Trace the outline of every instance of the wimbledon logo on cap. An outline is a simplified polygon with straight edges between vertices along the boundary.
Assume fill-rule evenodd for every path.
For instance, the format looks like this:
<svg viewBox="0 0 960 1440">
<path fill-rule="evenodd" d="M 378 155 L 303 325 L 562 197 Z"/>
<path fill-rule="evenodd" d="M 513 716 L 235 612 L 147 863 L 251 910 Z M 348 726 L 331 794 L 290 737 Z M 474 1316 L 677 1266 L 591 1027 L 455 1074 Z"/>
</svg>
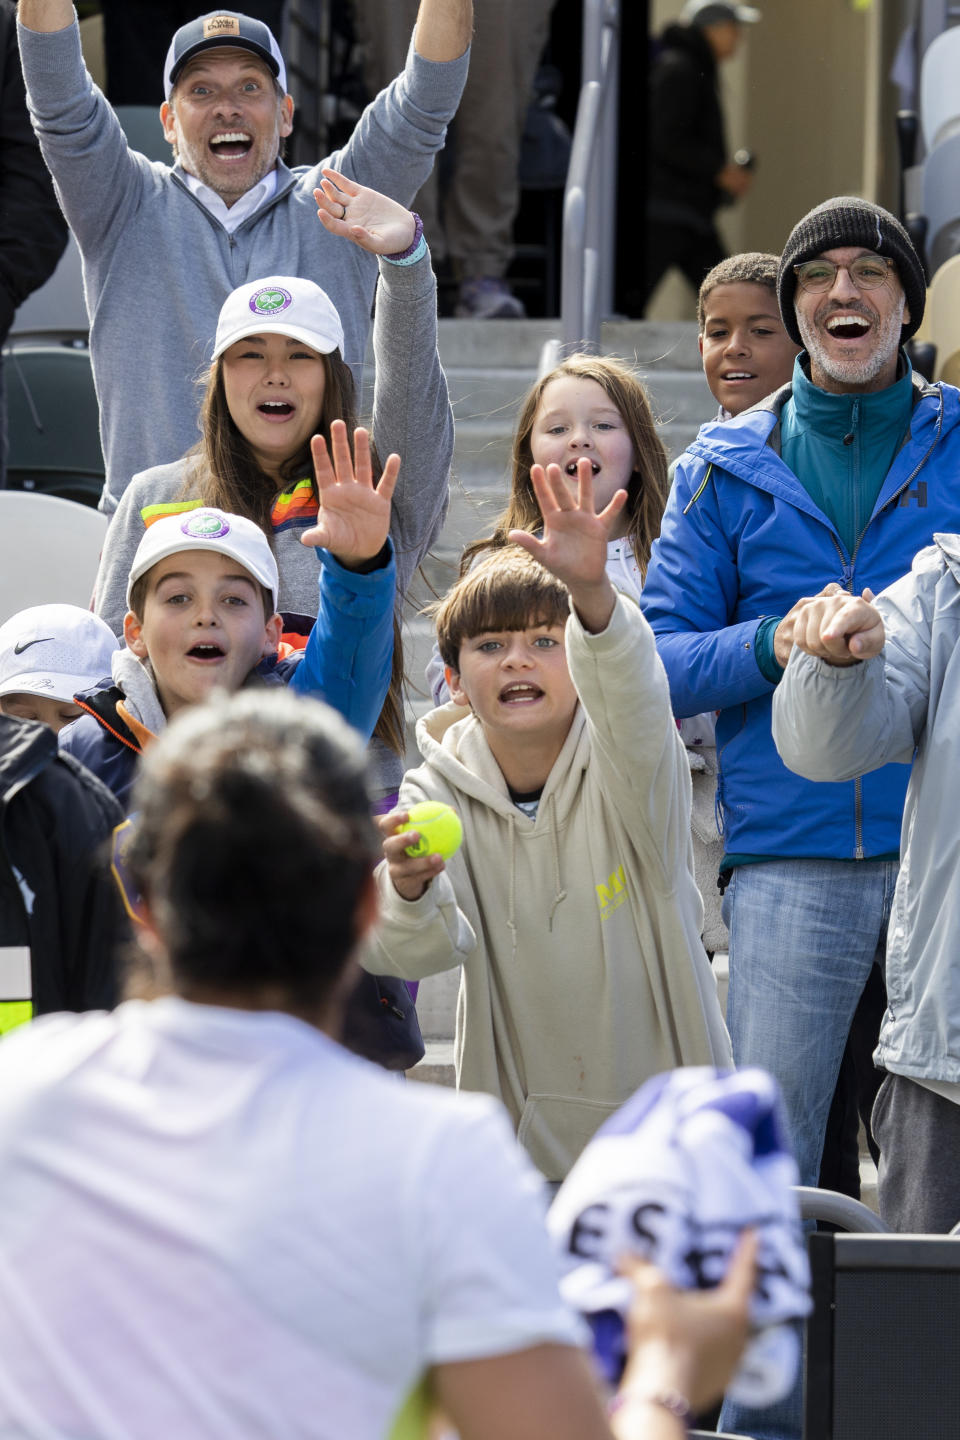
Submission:
<svg viewBox="0 0 960 1440">
<path fill-rule="evenodd" d="M 272 315 L 282 312 L 292 303 L 292 295 L 285 289 L 277 287 L 259 290 L 252 296 L 249 302 L 249 307 L 255 314 Z"/>
<path fill-rule="evenodd" d="M 190 538 L 209 539 L 221 538 L 229 533 L 230 526 L 225 517 L 218 511 L 194 511 L 180 526 L 182 532 Z"/>
</svg>

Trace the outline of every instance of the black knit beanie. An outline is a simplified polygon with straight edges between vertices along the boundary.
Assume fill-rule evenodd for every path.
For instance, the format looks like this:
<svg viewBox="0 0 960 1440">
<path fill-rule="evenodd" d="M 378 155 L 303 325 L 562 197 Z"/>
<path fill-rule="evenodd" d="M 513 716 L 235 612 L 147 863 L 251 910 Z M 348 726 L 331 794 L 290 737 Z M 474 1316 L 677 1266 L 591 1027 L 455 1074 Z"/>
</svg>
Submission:
<svg viewBox="0 0 960 1440">
<path fill-rule="evenodd" d="M 926 284 L 922 263 L 905 229 L 890 212 L 866 200 L 846 196 L 834 198 L 813 209 L 795 226 L 786 243 L 780 261 L 777 283 L 780 312 L 786 331 L 798 346 L 803 343 L 798 329 L 794 305 L 797 282 L 793 267 L 832 249 L 848 247 L 861 247 L 894 259 L 911 319 L 901 327 L 901 344 L 910 338 L 920 326 L 925 306 Z"/>
</svg>

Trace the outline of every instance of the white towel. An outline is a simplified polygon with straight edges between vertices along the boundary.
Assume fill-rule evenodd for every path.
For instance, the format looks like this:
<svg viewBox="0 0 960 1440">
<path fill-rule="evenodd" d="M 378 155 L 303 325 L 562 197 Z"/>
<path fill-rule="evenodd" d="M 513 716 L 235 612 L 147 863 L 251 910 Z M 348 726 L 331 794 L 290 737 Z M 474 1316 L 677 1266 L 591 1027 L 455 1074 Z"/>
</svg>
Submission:
<svg viewBox="0 0 960 1440">
<path fill-rule="evenodd" d="M 561 1260 L 561 1289 L 567 1302 L 584 1315 L 593 1331 L 595 1357 L 607 1381 L 617 1383 L 625 1361 L 624 1320 L 630 1301 L 630 1283 L 615 1272 L 618 1258 L 631 1252 L 652 1260 L 678 1288 L 711 1288 L 721 1281 L 740 1233 L 748 1226 L 759 1233 L 758 1277 L 750 1309 L 755 1332 L 728 1393 L 744 1405 L 768 1406 L 791 1390 L 800 1361 L 800 1339 L 793 1322 L 809 1313 L 809 1264 L 793 1185 L 798 1183 L 797 1167 L 787 1145 L 778 1086 L 771 1076 L 755 1067 L 731 1072 L 691 1066 L 649 1080 L 597 1133 L 573 1167 L 550 1208 L 547 1224 Z"/>
</svg>

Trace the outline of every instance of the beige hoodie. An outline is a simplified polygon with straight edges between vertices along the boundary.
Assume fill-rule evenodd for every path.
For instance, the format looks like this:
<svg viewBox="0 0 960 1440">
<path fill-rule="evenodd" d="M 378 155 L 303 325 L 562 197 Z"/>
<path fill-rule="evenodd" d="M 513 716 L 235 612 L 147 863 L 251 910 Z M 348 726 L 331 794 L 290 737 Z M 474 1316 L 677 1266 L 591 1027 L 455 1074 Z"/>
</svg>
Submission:
<svg viewBox="0 0 960 1440">
<path fill-rule="evenodd" d="M 649 1076 L 681 1064 L 733 1063 L 712 974 L 700 941 L 702 906 L 693 878 L 690 833 L 691 786 L 687 756 L 670 711 L 667 680 L 646 621 L 634 603 L 621 595 L 607 629 L 599 636 L 586 633 L 573 613 L 565 629 L 568 664 L 582 702 L 545 786 L 535 821 L 514 805 L 476 717 L 449 703 L 419 722 L 417 740 L 425 763 L 404 777 L 400 806 L 431 798 L 455 805 L 464 825 L 464 845 L 419 901 L 407 902 L 394 891 L 384 862 L 378 869 L 383 921 L 363 960 L 370 970 L 412 980 L 463 964 L 455 1039 L 458 1085 L 502 1098 L 533 1161 L 549 1180 L 562 1178 L 601 1122 Z"/>
</svg>

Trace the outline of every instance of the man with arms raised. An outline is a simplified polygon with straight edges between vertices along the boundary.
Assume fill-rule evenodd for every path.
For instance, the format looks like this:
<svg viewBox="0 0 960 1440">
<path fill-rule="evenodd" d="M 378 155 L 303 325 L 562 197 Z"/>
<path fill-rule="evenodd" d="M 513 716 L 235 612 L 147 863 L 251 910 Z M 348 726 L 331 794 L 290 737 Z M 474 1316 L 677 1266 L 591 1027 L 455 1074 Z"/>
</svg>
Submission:
<svg viewBox="0 0 960 1440">
<path fill-rule="evenodd" d="M 107 478 L 101 507 L 110 514 L 134 472 L 176 459 L 197 441 L 198 376 L 209 356 L 204 348 L 226 294 L 247 279 L 267 273 L 312 277 L 331 295 L 344 323 L 346 361 L 360 375 L 377 273 L 375 257 L 340 243 L 317 225 L 313 195 L 325 164 L 407 205 L 429 172 L 465 81 L 472 20 L 472 0 L 422 0 L 405 70 L 364 112 L 345 147 L 315 167 L 287 168 L 279 154 L 294 120 L 280 47 L 266 24 L 232 10 L 215 11 L 181 27 L 173 37 L 164 68 L 165 102 L 159 114 L 175 163 L 164 167 L 129 149 L 116 117 L 84 68 L 72 0 L 19 0 L 20 44 L 31 113 L 68 220 L 81 248 Z M 351 198 L 344 195 L 344 218 L 362 223 L 365 216 L 351 214 Z"/>
<path fill-rule="evenodd" d="M 795 602 L 834 581 L 846 589 L 881 589 L 905 572 L 935 531 L 960 529 L 960 409 L 956 390 L 916 378 L 900 346 L 920 325 L 925 299 L 924 271 L 906 233 L 892 215 L 867 201 L 843 196 L 817 207 L 799 222 L 786 242 L 778 275 L 779 304 L 786 331 L 802 346 L 790 384 L 733 420 L 706 426 L 679 462 L 659 541 L 654 547 L 642 601 L 669 676 L 674 710 L 680 717 L 718 708 L 717 745 L 727 887 L 723 911 L 730 931 L 729 1026 L 737 1064 L 760 1064 L 777 1075 L 784 1092 L 803 1184 L 816 1185 L 826 1119 L 852 1015 L 872 966 L 883 962 L 908 770 L 895 764 L 843 784 L 817 785 L 789 772 L 777 755 L 771 732 L 771 699 L 791 650 Z M 779 1414 L 724 1410 L 722 1427 L 764 1439 L 800 1436 L 798 1392 Z"/>
</svg>

